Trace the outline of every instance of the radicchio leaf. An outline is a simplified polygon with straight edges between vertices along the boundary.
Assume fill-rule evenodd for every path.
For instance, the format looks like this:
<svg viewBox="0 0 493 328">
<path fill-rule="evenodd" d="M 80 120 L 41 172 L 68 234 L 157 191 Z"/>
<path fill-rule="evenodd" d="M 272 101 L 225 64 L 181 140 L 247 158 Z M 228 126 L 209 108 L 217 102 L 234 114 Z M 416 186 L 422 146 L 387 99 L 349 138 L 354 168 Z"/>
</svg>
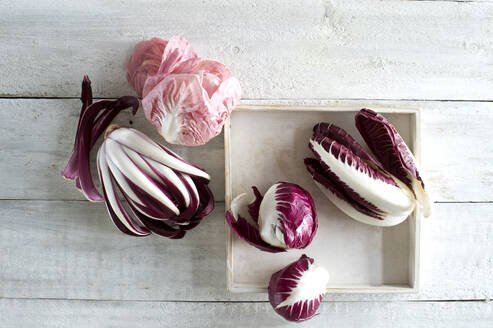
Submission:
<svg viewBox="0 0 493 328">
<path fill-rule="evenodd" d="M 402 138 L 393 126 L 384 117 L 369 109 L 363 109 L 355 116 L 356 126 L 368 146 L 386 170 L 395 176 L 413 191 L 424 210 L 424 217 L 429 216 L 430 212 L 430 201 L 425 189 L 424 183 L 418 171 L 416 160 Z"/>
<path fill-rule="evenodd" d="M 287 320 L 297 322 L 309 320 L 316 314 L 324 295 L 329 278 L 328 272 L 324 269 L 314 264 L 314 260 L 303 254 L 298 260 L 289 265 L 272 275 L 268 288 L 269 300 L 272 306 L 276 312 Z"/>
<path fill-rule="evenodd" d="M 277 247 L 270 245 L 264 241 L 261 238 L 258 226 L 258 211 L 262 198 L 256 187 L 252 187 L 252 191 L 249 193 L 244 193 L 237 196 L 231 203 L 231 208 L 226 213 L 226 221 L 234 232 L 242 239 L 251 245 L 263 251 L 274 253 L 287 251 L 283 248 Z"/>
</svg>

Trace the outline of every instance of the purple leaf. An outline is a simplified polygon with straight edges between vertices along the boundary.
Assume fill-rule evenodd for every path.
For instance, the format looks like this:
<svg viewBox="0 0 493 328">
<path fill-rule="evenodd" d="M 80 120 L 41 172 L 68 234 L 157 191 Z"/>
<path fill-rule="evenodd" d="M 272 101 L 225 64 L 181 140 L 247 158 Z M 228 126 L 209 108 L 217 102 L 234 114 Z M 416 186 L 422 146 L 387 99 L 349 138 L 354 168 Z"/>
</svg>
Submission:
<svg viewBox="0 0 493 328">
<path fill-rule="evenodd" d="M 234 232 L 242 239 L 251 245 L 263 251 L 274 253 L 287 251 L 285 249 L 272 246 L 262 240 L 257 223 L 258 212 L 249 209 L 258 209 L 262 199 L 260 194 L 256 188 L 252 187 L 252 192 L 248 194 L 247 193 L 237 196 L 231 203 L 231 208 L 226 213 L 226 221 Z"/>
</svg>

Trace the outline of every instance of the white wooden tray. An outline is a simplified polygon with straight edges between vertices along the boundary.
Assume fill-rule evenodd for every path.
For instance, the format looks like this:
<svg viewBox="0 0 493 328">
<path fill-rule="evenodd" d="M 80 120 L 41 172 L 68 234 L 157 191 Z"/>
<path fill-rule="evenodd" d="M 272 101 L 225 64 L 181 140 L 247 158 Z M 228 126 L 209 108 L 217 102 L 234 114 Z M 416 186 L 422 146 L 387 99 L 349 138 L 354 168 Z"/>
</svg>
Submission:
<svg viewBox="0 0 493 328">
<path fill-rule="evenodd" d="M 330 271 L 331 276 L 327 293 L 403 293 L 418 292 L 419 279 L 420 213 L 413 213 L 409 219 L 397 226 L 385 228 L 371 226 L 360 223 L 348 217 L 334 206 L 314 184 L 303 163 L 304 158 L 312 155 L 307 146 L 314 125 L 319 122 L 330 122 L 342 127 L 359 142 L 366 147 L 354 124 L 354 114 L 363 107 L 350 107 L 275 105 L 243 105 L 235 109 L 225 126 L 226 210 L 230 205 L 231 199 L 254 185 L 263 193 L 275 182 L 282 181 L 297 183 L 310 192 L 315 201 L 319 223 L 319 229 L 311 245 L 303 250 L 293 250 L 279 255 L 260 251 L 240 239 L 226 227 L 227 251 L 227 289 L 234 292 L 250 292 L 265 291 L 271 274 L 298 258 L 303 252 Z M 417 109 L 386 108 L 370 107 L 386 117 L 397 129 L 419 161 L 419 113 Z"/>
</svg>

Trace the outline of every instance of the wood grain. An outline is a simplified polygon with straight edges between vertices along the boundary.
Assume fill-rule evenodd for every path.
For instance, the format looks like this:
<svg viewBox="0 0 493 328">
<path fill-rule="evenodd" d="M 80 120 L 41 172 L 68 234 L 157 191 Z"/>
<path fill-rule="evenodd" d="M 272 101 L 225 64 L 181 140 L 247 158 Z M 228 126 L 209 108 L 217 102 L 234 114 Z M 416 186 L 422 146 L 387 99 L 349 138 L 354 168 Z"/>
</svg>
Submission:
<svg viewBox="0 0 493 328">
<path fill-rule="evenodd" d="M 93 204 L 86 201 L 11 201 L 0 201 L 0 282 L 0 297 L 17 298 L 47 298 L 166 301 L 266 301 L 266 294 L 232 294 L 226 292 L 226 280 L 224 207 L 222 203 L 217 204 L 215 212 L 182 240 L 170 240 L 158 237 L 136 238 L 123 235 L 111 225 L 103 204 Z M 423 221 L 422 230 L 423 239 L 421 293 L 417 295 L 327 295 L 326 300 L 334 301 L 367 300 L 436 300 L 493 299 L 493 283 L 490 278 L 493 274 L 493 228 L 492 222 L 493 204 L 484 204 L 435 204 L 433 217 Z"/>
<path fill-rule="evenodd" d="M 0 313 L 3 328 L 44 327 L 131 327 L 198 327 L 203 328 L 212 327 L 217 328 L 234 326 L 239 328 L 262 327 L 291 327 L 295 325 L 284 320 L 273 311 L 269 303 L 197 303 L 92 301 L 34 300 L 2 299 L 0 303 Z M 326 302 L 321 305 L 318 315 L 303 326 L 316 327 L 349 327 L 388 328 L 392 327 L 435 328 L 453 328 L 462 327 L 489 328 L 493 325 L 493 304 L 485 302 L 421 302 L 417 303 L 397 302 Z"/>
<path fill-rule="evenodd" d="M 493 201 L 493 170 L 491 164 L 493 160 L 493 145 L 487 141 L 493 139 L 493 131 L 486 122 L 493 122 L 493 103 L 482 102 L 378 101 L 332 101 L 298 100 L 296 101 L 276 101 L 276 103 L 319 104 L 327 104 L 335 106 L 357 106 L 362 107 L 383 106 L 392 106 L 402 108 L 415 107 L 422 108 L 422 172 L 426 177 L 427 185 L 436 201 L 466 202 L 471 201 Z M 80 103 L 74 99 L 0 99 L 0 153 L 2 157 L 0 164 L 0 180 L 9 188 L 0 188 L 0 199 L 62 199 L 66 200 L 83 199 L 82 195 L 74 188 L 73 183 L 63 180 L 60 174 L 72 150 Z M 224 151 L 222 134 L 204 146 L 196 147 L 171 147 L 193 163 L 206 169 L 212 175 L 211 186 L 217 200 L 224 200 Z M 132 126 L 148 134 L 156 140 L 163 140 L 145 119 L 142 112 L 135 117 L 123 112 L 117 122 L 127 125 L 132 121 Z M 260 103 L 269 104 L 273 101 L 249 100 L 242 103 Z"/>
<path fill-rule="evenodd" d="M 29 0 L 2 1 L 0 8 L 2 19 L 0 23 L 0 95 L 20 97 L 78 97 L 79 81 L 84 74 L 89 74 L 95 82 L 95 96 L 114 97 L 132 93 L 125 79 L 124 66 L 134 44 L 143 39 L 160 36 L 182 35 L 190 41 L 201 56 L 217 59 L 227 64 L 242 83 L 244 98 L 338 98 L 491 100 L 491 84 L 493 80 L 493 45 L 491 35 L 492 4 L 485 2 L 411 1 L 389 1 L 355 0 L 268 1 L 256 2 L 223 0 L 211 2 L 198 0 L 176 1 L 89 0 L 80 2 L 58 0 L 33 2 Z"/>
</svg>

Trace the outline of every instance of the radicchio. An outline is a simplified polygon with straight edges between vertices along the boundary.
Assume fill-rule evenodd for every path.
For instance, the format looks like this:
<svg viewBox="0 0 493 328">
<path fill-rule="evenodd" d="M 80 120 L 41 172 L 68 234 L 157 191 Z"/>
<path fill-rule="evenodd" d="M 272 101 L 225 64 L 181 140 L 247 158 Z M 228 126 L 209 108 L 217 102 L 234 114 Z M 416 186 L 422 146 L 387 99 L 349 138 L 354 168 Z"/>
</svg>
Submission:
<svg viewBox="0 0 493 328">
<path fill-rule="evenodd" d="M 231 207 L 226 213 L 226 220 L 232 229 L 242 239 L 261 250 L 269 252 L 282 252 L 288 249 L 301 249 L 307 247 L 311 242 L 317 230 L 318 224 L 314 202 L 309 193 L 298 185 L 284 182 L 279 182 L 270 187 L 263 197 L 256 187 L 252 187 L 252 192 L 241 194 L 232 201 Z"/>
<path fill-rule="evenodd" d="M 323 268 L 314 264 L 314 260 L 306 255 L 302 255 L 298 260 L 289 265 L 272 275 L 268 288 L 269 300 L 272 306 L 276 312 L 287 320 L 296 322 L 305 321 L 312 318 L 316 314 L 324 295 L 329 278 L 328 272 Z"/>
<path fill-rule="evenodd" d="M 373 152 L 376 156 L 379 162 L 341 128 L 331 124 L 319 123 L 313 128 L 313 135 L 310 141 L 309 146 L 316 158 L 305 158 L 305 165 L 320 189 L 335 205 L 349 216 L 361 222 L 378 226 L 392 226 L 400 223 L 405 220 L 414 209 L 417 204 L 423 203 L 422 199 L 426 199 L 424 208 L 429 207 L 424 189 L 424 185 L 417 171 L 414 158 L 402 139 L 392 125 L 380 115 L 368 109 L 363 109 L 356 116 L 356 125 Z M 430 212 L 425 210 L 425 217 Z"/>
<path fill-rule="evenodd" d="M 127 76 L 130 83 L 139 95 L 143 97 L 142 104 L 146 117 L 169 143 L 191 146 L 202 145 L 219 134 L 225 121 L 239 101 L 241 94 L 241 88 L 237 79 L 233 77 L 228 68 L 221 63 L 213 60 L 199 58 L 188 42 L 179 37 L 172 37 L 168 42 L 157 38 L 139 43 L 135 48 L 132 56 L 127 63 Z"/>
<path fill-rule="evenodd" d="M 182 238 L 187 231 L 197 226 L 214 208 L 214 198 L 207 185 L 210 177 L 205 171 L 185 161 L 162 145 L 156 143 L 137 130 L 110 125 L 112 119 L 124 108 L 133 108 L 133 114 L 138 108 L 138 100 L 134 97 L 122 97 L 115 101 L 103 100 L 92 104 L 92 94 L 89 77 L 85 76 L 82 86 L 82 107 L 74 145 L 74 152 L 62 174 L 66 179 L 76 180 L 76 185 L 89 200 L 99 202 L 103 200 L 114 223 L 122 232 L 134 236 L 145 236 L 151 233 L 174 239 Z M 98 151 L 97 165 L 103 192 L 103 197 L 97 190 L 92 180 L 89 157 L 90 151 L 99 137 L 106 128 L 105 139 Z"/>
</svg>

